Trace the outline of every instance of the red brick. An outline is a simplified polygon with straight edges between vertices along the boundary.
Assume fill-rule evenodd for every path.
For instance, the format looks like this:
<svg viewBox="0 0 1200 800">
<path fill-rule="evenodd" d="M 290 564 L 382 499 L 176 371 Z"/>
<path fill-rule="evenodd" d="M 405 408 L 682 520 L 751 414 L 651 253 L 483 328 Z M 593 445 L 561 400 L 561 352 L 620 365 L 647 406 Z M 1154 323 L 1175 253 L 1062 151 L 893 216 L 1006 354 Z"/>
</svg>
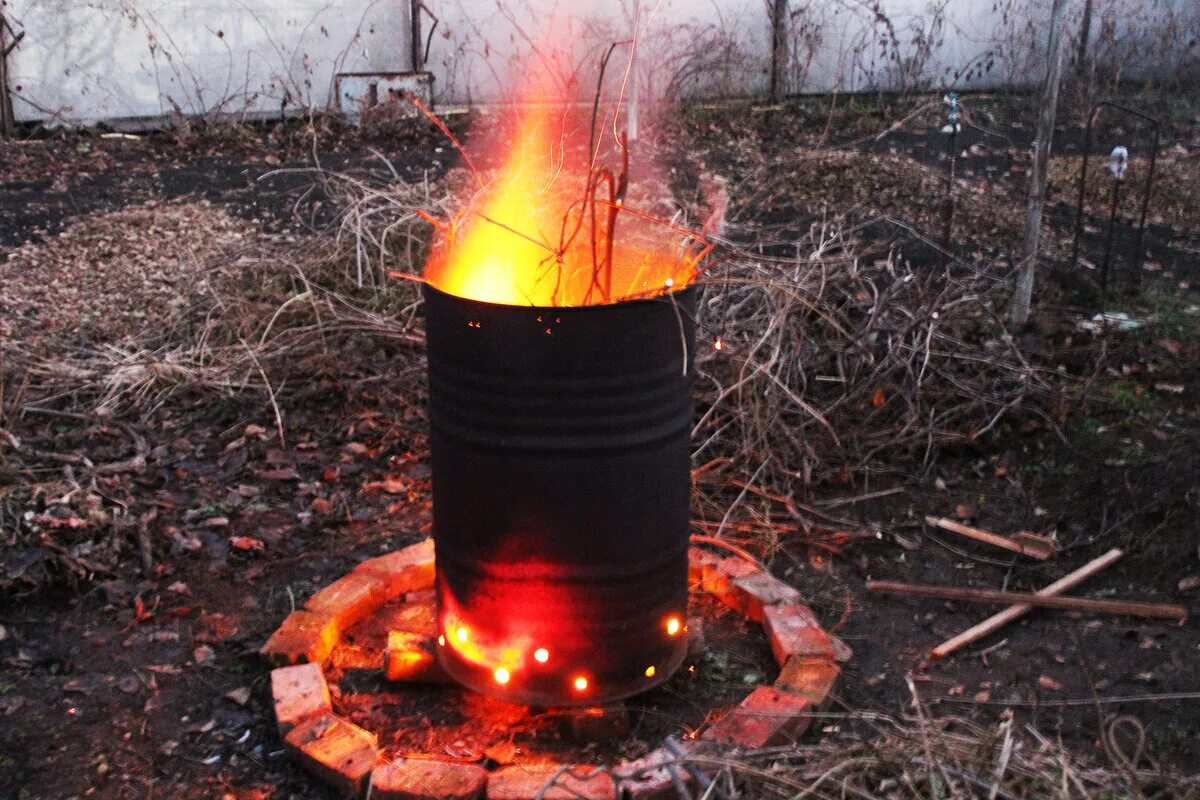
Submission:
<svg viewBox="0 0 1200 800">
<path fill-rule="evenodd" d="M 760 568 L 741 557 L 719 558 L 715 565 L 706 565 L 703 571 L 702 588 L 706 592 L 719 596 L 731 591 L 733 580 L 761 572 Z"/>
<path fill-rule="evenodd" d="M 329 659 L 325 665 L 326 669 L 338 672 L 350 670 L 363 671 L 378 671 L 384 662 L 384 653 L 380 648 L 372 646 L 374 642 L 365 644 L 349 643 L 343 639 L 334 649 Z"/>
<path fill-rule="evenodd" d="M 435 638 L 437 634 L 436 607 L 432 597 L 428 601 L 420 600 L 406 600 L 390 603 L 380 610 L 372 621 L 373 625 L 377 623 L 384 631 L 402 631 L 421 635 L 430 638 Z"/>
<path fill-rule="evenodd" d="M 819 708 L 825 703 L 838 677 L 840 669 L 833 661 L 821 658 L 790 657 L 773 685 L 777 688 L 798 695 L 808 700 L 813 708 Z"/>
<path fill-rule="evenodd" d="M 330 615 L 301 610 L 291 613 L 273 634 L 260 651 L 262 656 L 278 666 L 306 662 L 324 665 L 339 638 L 340 630 L 336 619 Z"/>
<path fill-rule="evenodd" d="M 281 735 L 285 735 L 298 724 L 313 717 L 333 713 L 329 690 L 320 665 L 310 663 L 278 668 L 271 672 L 271 682 L 275 713 Z"/>
<path fill-rule="evenodd" d="M 392 681 L 435 683 L 451 683 L 452 679 L 447 675 L 438 662 L 435 653 L 436 643 L 434 639 L 417 634 L 400 631 L 391 631 L 388 635 L 387 647 L 384 657 L 384 670 L 386 679 Z"/>
<path fill-rule="evenodd" d="M 398 759 L 375 769 L 371 781 L 371 797 L 375 800 L 478 800 L 483 797 L 488 778 L 488 772 L 475 764 L 457 763 L 425 759 Z"/>
<path fill-rule="evenodd" d="M 351 573 L 335 581 L 309 598 L 305 606 L 307 610 L 332 616 L 336 619 L 341 630 L 346 630 L 372 614 L 386 602 L 386 588 L 383 581 L 372 575 L 355 572 Z"/>
<path fill-rule="evenodd" d="M 791 657 L 833 659 L 833 649 L 829 636 L 821 627 L 813 612 L 806 606 L 798 604 L 782 604 L 764 607 L 763 624 L 776 660 L 782 668 Z"/>
<path fill-rule="evenodd" d="M 618 783 L 623 797 L 633 800 L 678 800 L 679 796 L 672 773 L 687 787 L 690 783 L 690 776 L 678 763 L 678 758 L 665 748 L 660 748 L 639 759 L 622 764 L 617 770 L 619 777 Z"/>
<path fill-rule="evenodd" d="M 367 775 L 375 768 L 378 761 L 378 751 L 375 736 L 359 727 L 335 715 L 324 715 L 301 723 L 285 737 L 285 744 L 291 756 L 304 768 L 337 790 L 342 796 L 354 798 L 362 792 Z"/>
<path fill-rule="evenodd" d="M 781 691 L 773 687 L 761 686 L 748 695 L 738 706 L 702 734 L 702 739 L 747 749 L 755 749 L 787 742 L 802 734 L 807 728 L 810 721 L 808 701 L 797 695 Z"/>
<path fill-rule="evenodd" d="M 801 599 L 800 593 L 793 587 L 768 573 L 762 571 L 732 579 L 729 591 L 718 595 L 720 600 L 752 621 L 763 622 L 763 607 L 782 603 L 799 604 Z"/>
<path fill-rule="evenodd" d="M 406 593 L 431 588 L 434 582 L 434 545 L 431 537 L 422 542 L 393 552 L 380 557 L 370 559 L 359 564 L 354 572 L 375 576 L 385 583 L 387 596 L 390 600 Z"/>
<path fill-rule="evenodd" d="M 573 765 L 554 780 L 554 785 L 543 790 L 559 771 L 562 765 L 554 764 L 520 765 L 501 768 L 491 774 L 488 781 L 487 800 L 537 800 L 539 796 L 544 800 L 616 800 L 616 789 L 612 777 L 605 772 L 596 772 L 594 767 Z"/>
</svg>

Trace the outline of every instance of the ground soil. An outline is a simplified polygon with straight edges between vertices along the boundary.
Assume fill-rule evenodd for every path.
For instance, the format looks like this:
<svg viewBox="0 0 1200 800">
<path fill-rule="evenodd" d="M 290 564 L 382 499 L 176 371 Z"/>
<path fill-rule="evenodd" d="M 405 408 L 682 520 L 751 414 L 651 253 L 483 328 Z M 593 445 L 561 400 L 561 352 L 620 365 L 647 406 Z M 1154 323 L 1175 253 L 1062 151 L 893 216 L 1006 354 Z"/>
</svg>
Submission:
<svg viewBox="0 0 1200 800">
<path fill-rule="evenodd" d="M 289 610 L 360 560 L 427 536 L 429 491 L 423 418 L 411 412 L 413 387 L 333 373 L 285 407 L 289 439 L 280 445 L 271 408 L 259 397 L 181 398 L 137 420 L 150 449 L 146 470 L 123 486 L 155 509 L 149 562 L 130 544 L 115 572 L 32 585 L 18 579 L 42 554 L 18 545 L 13 520 L 6 516 L 0 562 L 10 587 L 0 601 L 0 798 L 151 797 L 321 798 L 333 796 L 287 762 L 272 718 L 267 666 L 256 651 Z M 835 709 L 903 714 L 917 695 L 930 712 L 992 721 L 1007 712 L 1043 735 L 1095 756 L 1110 715 L 1133 715 L 1147 730 L 1147 752 L 1190 773 L 1200 769 L 1200 701 L 1195 670 L 1200 631 L 1193 617 L 1185 626 L 1042 610 L 940 663 L 928 662 L 928 648 L 988 615 L 990 607 L 864 594 L 865 577 L 1032 590 L 1114 546 L 1128 550 L 1124 560 L 1081 587 L 1087 594 L 1197 605 L 1180 583 L 1200 573 L 1196 518 L 1200 505 L 1200 329 L 1193 314 L 1200 257 L 1195 230 L 1168 216 L 1148 232 L 1142 311 L 1154 319 L 1138 332 L 1103 334 L 1109 365 L 1087 399 L 1053 422 L 1031 414 L 967 448 L 935 452 L 928 460 L 899 458 L 846 484 L 819 486 L 808 500 L 880 533 L 827 557 L 796 536 L 772 548 L 774 571 L 801 587 L 821 616 L 855 650 L 836 692 Z M 46 241 L 81 217 L 156 201 L 207 199 L 266 231 L 320 231 L 328 212 L 309 172 L 312 155 L 302 135 L 284 130 L 223 139 L 57 137 L 5 145 L 0 153 L 0 249 Z M 929 172 L 944 169 L 945 138 L 911 124 L 876 138 L 893 121 L 868 108 L 839 113 L 831 129 L 823 105 L 791 112 L 695 112 L 679 123 L 688 136 L 672 159 L 677 193 L 695 192 L 703 169 L 729 174 L 824 143 L 861 158 L 895 156 Z M 959 253 L 1011 248 L 1010 218 L 1019 217 L 1030 136 L 1028 102 L 1018 99 L 991 108 L 963 137 L 959 176 L 997 205 L 994 220 L 981 202 L 958 220 L 954 245 Z M 758 632 L 748 629 L 743 649 L 726 637 L 699 667 L 703 677 L 682 676 L 645 700 L 639 743 L 689 728 L 768 672 Z M 1094 357 L 1098 344 L 1064 316 L 1096 302 L 1095 278 L 1065 261 L 1075 201 L 1060 193 L 1050 211 L 1055 277 L 1037 324 L 1022 336 L 1030 350 L 1074 367 Z M 365 139 L 346 131 L 317 140 L 321 162 L 342 169 L 386 176 L 382 156 L 411 178 L 451 165 L 451 149 L 428 133 Z M 994 531 L 1054 533 L 1063 553 L 1048 564 L 1032 564 L 922 526 L 923 515 L 958 516 Z M 22 435 L 100 461 L 128 454 L 119 428 L 92 420 L 22 416 Z M 763 201 L 762 224 L 801 231 L 819 217 L 816 199 L 854 205 L 853 192 L 815 186 Z M 936 239 L 941 201 L 920 183 L 877 200 L 893 217 L 920 223 Z M 1195 119 L 1169 126 L 1163 145 L 1196 153 Z M 38 482 L 57 470 L 10 469 L 0 450 L 0 482 Z M 1091 211 L 1084 245 L 1094 261 L 1105 219 Z M 902 243 L 914 259 L 934 260 L 928 246 L 910 238 Z M 896 231 L 871 228 L 883 249 L 895 244 Z M 1067 151 L 1081 138 L 1078 125 L 1067 122 Z M 889 487 L 900 492 L 875 499 L 857 499 Z M 835 737 L 841 724 L 834 718 L 820 732 Z"/>
</svg>

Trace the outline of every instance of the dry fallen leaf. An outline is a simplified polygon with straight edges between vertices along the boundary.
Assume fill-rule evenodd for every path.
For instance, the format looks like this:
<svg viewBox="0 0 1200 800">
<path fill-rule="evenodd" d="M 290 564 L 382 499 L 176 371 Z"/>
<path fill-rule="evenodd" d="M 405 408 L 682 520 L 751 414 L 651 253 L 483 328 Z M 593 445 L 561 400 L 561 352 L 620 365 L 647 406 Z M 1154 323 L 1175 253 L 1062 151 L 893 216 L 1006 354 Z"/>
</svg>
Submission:
<svg viewBox="0 0 1200 800">
<path fill-rule="evenodd" d="M 252 692 L 251 688 L 247 686 L 242 686 L 226 692 L 224 696 L 241 706 L 245 706 L 249 702 Z"/>
<path fill-rule="evenodd" d="M 378 481 L 372 481 L 364 483 L 361 490 L 362 492 L 381 491 L 391 494 L 398 494 L 407 493 L 411 485 L 411 481 L 405 478 L 389 475 L 384 480 Z"/>
<path fill-rule="evenodd" d="M 1059 682 L 1047 675 L 1042 675 L 1038 680 L 1038 684 L 1044 689 L 1054 691 L 1058 691 L 1062 689 L 1062 685 Z"/>
<path fill-rule="evenodd" d="M 245 551 L 261 551 L 265 550 L 265 543 L 261 540 L 253 537 L 243 536 L 238 536 L 230 538 L 230 545 L 235 549 Z"/>
<path fill-rule="evenodd" d="M 288 467 L 277 469 L 260 471 L 256 473 L 257 477 L 263 480 L 281 481 L 294 480 L 299 480 L 300 477 L 294 468 Z"/>
</svg>

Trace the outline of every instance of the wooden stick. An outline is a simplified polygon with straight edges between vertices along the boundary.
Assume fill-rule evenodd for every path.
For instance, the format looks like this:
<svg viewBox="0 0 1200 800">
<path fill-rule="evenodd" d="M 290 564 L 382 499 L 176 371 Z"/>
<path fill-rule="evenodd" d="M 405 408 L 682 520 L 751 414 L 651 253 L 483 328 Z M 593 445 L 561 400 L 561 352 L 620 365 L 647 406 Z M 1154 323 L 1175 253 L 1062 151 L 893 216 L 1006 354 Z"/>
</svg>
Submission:
<svg viewBox="0 0 1200 800">
<path fill-rule="evenodd" d="M 871 592 L 995 604 L 1024 604 L 1032 606 L 1152 618 L 1171 619 L 1180 622 L 1186 621 L 1188 610 L 1182 606 L 1130 601 L 1098 599 L 1056 595 L 1052 596 L 1043 596 L 1033 593 L 1023 593 L 961 587 L 913 584 L 900 582 L 870 581 L 865 586 Z"/>
<path fill-rule="evenodd" d="M 1009 607 L 978 624 L 942 643 L 931 651 L 931 658 L 942 658 L 961 648 L 987 636 L 1026 614 L 1034 608 L 1030 604 L 1017 604 Z M 1123 556 L 1123 550 L 1113 549 L 1035 593 L 1041 597 L 1053 596 L 1076 587 L 1090 577 L 1106 568 Z"/>
<path fill-rule="evenodd" d="M 1040 560 L 1045 560 L 1054 556 L 1058 548 L 1052 540 L 1027 532 L 1023 532 L 1012 538 L 1006 537 L 980 529 L 965 525 L 950 519 L 928 516 L 924 519 L 929 525 L 1028 556 Z"/>
</svg>

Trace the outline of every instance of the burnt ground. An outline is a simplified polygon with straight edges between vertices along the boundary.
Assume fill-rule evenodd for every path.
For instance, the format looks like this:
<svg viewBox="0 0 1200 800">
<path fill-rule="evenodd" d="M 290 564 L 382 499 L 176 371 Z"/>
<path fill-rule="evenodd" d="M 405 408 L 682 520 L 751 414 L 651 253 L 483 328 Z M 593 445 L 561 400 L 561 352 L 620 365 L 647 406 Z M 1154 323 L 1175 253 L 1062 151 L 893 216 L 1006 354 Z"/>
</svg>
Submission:
<svg viewBox="0 0 1200 800">
<path fill-rule="evenodd" d="M 5 506 L 0 641 L 0 797 L 331 797 L 286 761 L 273 724 L 267 675 L 256 650 L 289 610 L 360 560 L 427 535 L 429 486 L 417 381 L 385 371 L 398 352 L 387 343 L 368 343 L 368 362 L 326 372 L 283 401 L 288 439 L 277 441 L 273 412 L 261 396 L 188 394 L 127 419 L 146 440 L 146 469 L 99 479 L 96 495 L 139 499 L 111 560 L 98 549 L 56 545 L 57 536 L 101 521 L 53 512 L 49 487 L 31 497 L 11 492 L 22 485 L 53 486 L 61 464 L 31 466 L 0 449 L 0 478 L 22 507 Z M 1052 269 L 1036 324 L 1022 335 L 1031 352 L 1084 374 L 1103 344 L 1106 364 L 1085 396 L 1050 419 L 1034 414 L 1015 419 L 969 447 L 937 450 L 927 459 L 895 456 L 876 471 L 818 485 L 805 502 L 880 534 L 851 542 L 830 558 L 795 534 L 778 542 L 772 567 L 804 590 L 823 618 L 855 651 L 837 691 L 835 711 L 908 712 L 914 686 L 929 713 L 993 722 L 1005 714 L 1088 757 L 1104 758 L 1098 743 L 1114 714 L 1136 717 L 1147 733 L 1146 757 L 1193 774 L 1200 766 L 1200 697 L 1195 668 L 1200 628 L 1153 622 L 1042 610 L 940 663 L 927 662 L 928 648 L 988 615 L 989 607 L 864 594 L 865 577 L 1033 590 L 1115 546 L 1128 550 L 1123 560 L 1083 586 L 1081 593 L 1196 605 L 1184 582 L 1200 573 L 1197 545 L 1200 321 L 1195 312 L 1200 254 L 1195 221 L 1164 207 L 1148 236 L 1141 302 L 1125 306 L 1152 321 L 1138 331 L 1091 336 L 1076 330 L 1077 312 L 1097 302 L 1093 270 L 1068 269 L 1073 194 L 1059 186 L 1050 207 Z M 310 167 L 311 142 L 287 130 L 226 137 L 105 139 L 83 134 L 3 146 L 0 248 L 51 241 L 79 219 L 152 201 L 208 200 L 258 230 L 306 235 L 328 223 L 328 205 L 308 172 L 260 178 L 271 170 Z M 854 154 L 895 158 L 901 180 L 914 162 L 930 171 L 942 168 L 944 140 L 911 124 L 878 138 L 894 119 L 867 107 L 839 111 L 832 135 L 823 107 L 781 112 L 694 112 L 681 122 L 687 141 L 672 160 L 679 194 L 694 192 L 702 169 L 730 174 L 822 144 Z M 1020 99 L 996 104 L 964 134 L 960 176 L 983 200 L 958 210 L 955 245 L 959 253 L 1012 251 L 1031 136 Z M 937 174 L 861 197 L 827 161 L 780 177 L 789 194 L 766 194 L 746 211 L 777 231 L 803 231 L 821 216 L 813 198 L 844 208 L 870 203 L 938 238 Z M 761 641 L 700 666 L 712 679 L 678 681 L 648 702 L 659 720 L 626 745 L 632 751 L 672 728 L 685 729 L 760 670 Z M 109 463 L 130 455 L 129 433 L 113 421 L 19 412 L 16 385 L 6 376 L 5 425 L 41 447 Z M 385 176 L 378 150 L 407 178 L 449 167 L 451 149 L 428 133 L 368 139 L 340 130 L 317 139 L 323 165 Z M 960 517 L 997 532 L 1055 533 L 1063 552 L 1047 564 L 1032 564 L 922 526 L 924 514 Z M 1196 165 L 1195 119 L 1182 119 L 1163 140 L 1181 172 Z M 901 244 L 914 260 L 934 260 L 930 246 L 876 221 L 863 230 L 882 250 Z M 1095 261 L 1105 219 L 1089 216 L 1084 249 Z M 49 535 L 31 545 L 18 518 L 28 512 Z M 854 722 L 831 719 L 826 735 L 850 732 Z M 1065 159 L 1080 131 L 1067 123 Z"/>
</svg>

